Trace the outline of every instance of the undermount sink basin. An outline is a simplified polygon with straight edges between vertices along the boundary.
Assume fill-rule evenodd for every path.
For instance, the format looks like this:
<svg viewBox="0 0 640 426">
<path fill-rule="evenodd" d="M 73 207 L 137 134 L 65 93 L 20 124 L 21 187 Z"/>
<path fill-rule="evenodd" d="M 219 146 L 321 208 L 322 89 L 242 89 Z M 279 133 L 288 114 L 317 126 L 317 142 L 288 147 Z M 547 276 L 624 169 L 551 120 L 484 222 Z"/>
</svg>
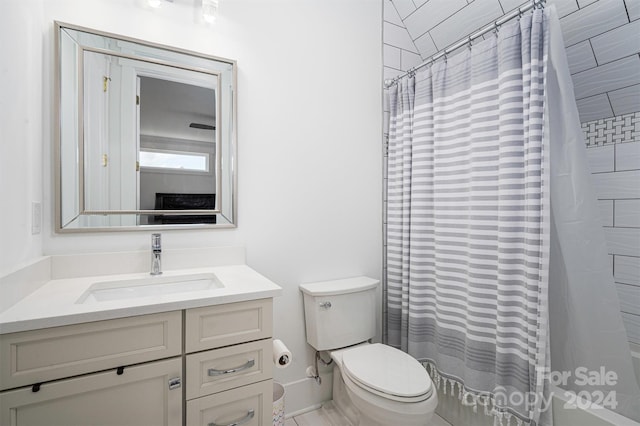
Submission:
<svg viewBox="0 0 640 426">
<path fill-rule="evenodd" d="M 104 281 L 93 283 L 83 294 L 76 303 L 80 304 L 135 299 L 153 296 L 180 294 L 194 292 L 223 288 L 224 286 L 214 273 L 202 273 L 200 274 L 156 276 L 151 276 L 143 278 L 126 280 Z"/>
</svg>

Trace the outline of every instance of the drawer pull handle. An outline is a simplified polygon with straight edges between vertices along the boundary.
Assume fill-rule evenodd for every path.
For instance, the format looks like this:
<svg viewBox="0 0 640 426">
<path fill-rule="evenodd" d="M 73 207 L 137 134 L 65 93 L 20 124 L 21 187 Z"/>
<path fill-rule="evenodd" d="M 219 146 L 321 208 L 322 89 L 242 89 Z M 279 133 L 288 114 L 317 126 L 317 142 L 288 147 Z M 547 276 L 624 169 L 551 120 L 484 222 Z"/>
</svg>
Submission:
<svg viewBox="0 0 640 426">
<path fill-rule="evenodd" d="M 252 359 L 248 361 L 248 362 L 241 366 L 234 368 L 226 370 L 210 369 L 208 371 L 208 376 L 217 376 L 221 375 L 234 373 L 251 368 L 255 365 L 255 361 L 256 360 Z"/>
<path fill-rule="evenodd" d="M 169 379 L 168 384 L 169 390 L 171 390 L 176 389 L 181 387 L 181 379 L 180 377 L 177 377 Z"/>
<path fill-rule="evenodd" d="M 224 425 L 213 422 L 208 424 L 208 426 L 238 426 L 242 424 L 246 423 L 251 420 L 254 416 L 256 412 L 252 409 L 247 412 L 247 415 L 243 418 L 239 420 L 232 423 L 226 424 Z"/>
</svg>

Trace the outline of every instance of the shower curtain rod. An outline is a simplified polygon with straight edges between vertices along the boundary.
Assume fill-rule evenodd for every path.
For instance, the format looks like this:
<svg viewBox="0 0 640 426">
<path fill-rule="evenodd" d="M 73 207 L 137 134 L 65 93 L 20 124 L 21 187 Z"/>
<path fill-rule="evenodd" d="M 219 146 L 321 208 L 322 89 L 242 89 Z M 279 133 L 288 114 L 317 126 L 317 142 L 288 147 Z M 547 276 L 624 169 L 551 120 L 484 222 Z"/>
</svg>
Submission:
<svg viewBox="0 0 640 426">
<path fill-rule="evenodd" d="M 546 0 L 532 0 L 529 4 L 520 7 L 483 28 L 461 40 L 451 45 L 438 53 L 434 54 L 427 60 L 416 66 L 411 68 L 402 74 L 392 79 L 388 79 L 384 81 L 385 87 L 387 88 L 395 84 L 403 78 L 414 73 L 418 70 L 432 63 L 441 57 L 445 56 L 466 44 L 471 44 L 472 41 L 493 30 L 497 31 L 500 26 L 514 18 L 521 16 L 526 12 L 537 7 L 543 8 Z"/>
</svg>

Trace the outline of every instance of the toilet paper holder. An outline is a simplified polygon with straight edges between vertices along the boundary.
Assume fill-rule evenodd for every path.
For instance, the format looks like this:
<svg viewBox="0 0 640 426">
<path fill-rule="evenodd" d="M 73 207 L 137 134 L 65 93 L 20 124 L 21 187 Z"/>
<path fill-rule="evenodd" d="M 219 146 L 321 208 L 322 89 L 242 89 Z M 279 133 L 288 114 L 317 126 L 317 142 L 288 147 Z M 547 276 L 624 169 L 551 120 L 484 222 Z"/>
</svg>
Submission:
<svg viewBox="0 0 640 426">
<path fill-rule="evenodd" d="M 273 361 L 277 368 L 286 368 L 291 363 L 292 359 L 292 355 L 290 351 L 282 341 L 278 339 L 273 339 Z"/>
</svg>

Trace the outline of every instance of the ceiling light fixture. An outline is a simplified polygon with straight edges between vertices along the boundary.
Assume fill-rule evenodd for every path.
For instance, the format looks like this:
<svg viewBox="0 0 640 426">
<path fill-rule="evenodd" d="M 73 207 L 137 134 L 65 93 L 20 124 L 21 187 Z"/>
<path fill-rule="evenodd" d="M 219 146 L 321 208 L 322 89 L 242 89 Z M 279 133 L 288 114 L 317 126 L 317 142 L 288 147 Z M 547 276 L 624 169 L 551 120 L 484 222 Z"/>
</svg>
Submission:
<svg viewBox="0 0 640 426">
<path fill-rule="evenodd" d="M 147 0 L 147 4 L 151 7 L 154 8 L 158 8 L 161 6 L 162 2 L 162 0 Z"/>
</svg>

